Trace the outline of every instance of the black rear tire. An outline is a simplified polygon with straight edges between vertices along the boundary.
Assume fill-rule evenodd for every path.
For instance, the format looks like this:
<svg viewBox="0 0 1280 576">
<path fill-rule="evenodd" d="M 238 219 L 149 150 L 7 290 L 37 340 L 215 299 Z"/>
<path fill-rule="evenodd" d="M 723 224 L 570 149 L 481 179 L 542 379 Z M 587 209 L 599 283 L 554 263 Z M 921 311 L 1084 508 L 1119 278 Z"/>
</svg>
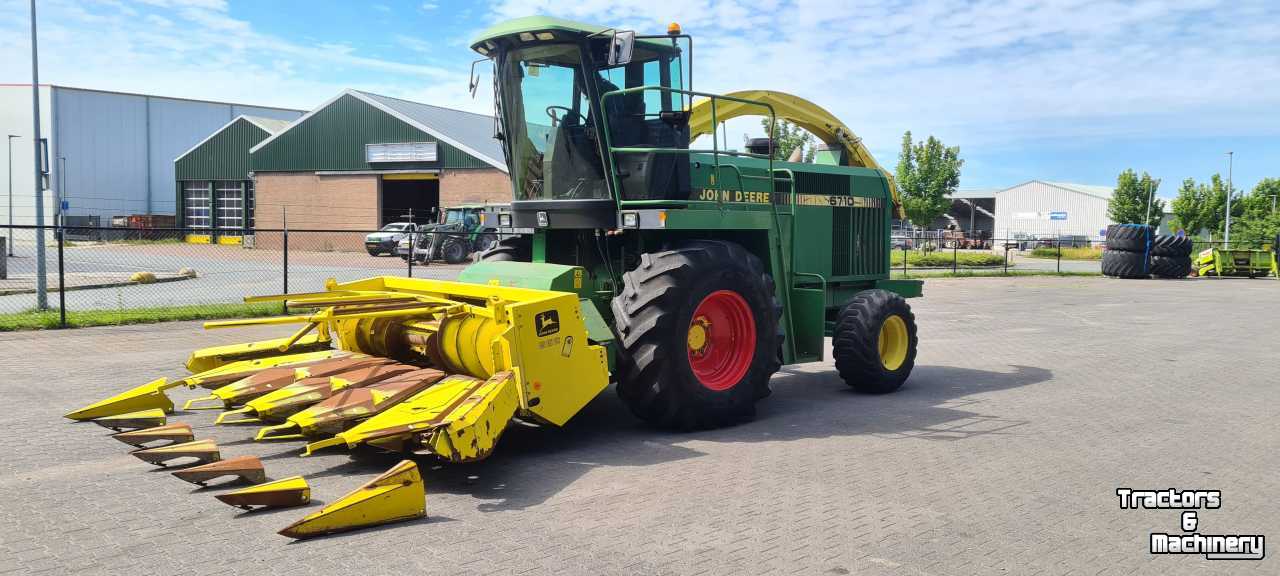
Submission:
<svg viewBox="0 0 1280 576">
<path fill-rule="evenodd" d="M 1150 274 L 1146 255 L 1142 252 L 1136 252 L 1108 249 L 1103 252 L 1101 267 L 1102 274 L 1111 277 L 1133 279 L 1147 278 Z"/>
<path fill-rule="evenodd" d="M 1136 224 L 1114 224 L 1108 226 L 1106 236 L 1106 246 L 1108 250 L 1115 250 L 1145 253 L 1149 248 L 1152 235 L 1150 226 Z"/>
<path fill-rule="evenodd" d="M 1189 257 L 1192 250 L 1192 242 L 1190 238 L 1184 236 L 1158 235 L 1153 239 L 1149 253 L 1153 256 L 1178 257 Z"/>
<path fill-rule="evenodd" d="M 1160 278 L 1171 279 L 1185 278 L 1190 274 L 1192 266 L 1190 256 L 1175 257 L 1165 256 L 1152 256 L 1150 262 L 1150 271 L 1152 275 Z"/>
<path fill-rule="evenodd" d="M 527 262 L 531 261 L 531 239 L 524 236 L 515 236 L 499 240 L 493 247 L 481 252 L 480 261 L 512 261 Z"/>
<path fill-rule="evenodd" d="M 837 370 L 847 385 L 862 393 L 881 394 L 895 391 L 906 381 L 914 367 L 918 344 L 917 328 L 909 304 L 900 295 L 881 289 L 861 291 L 839 312 L 833 340 L 833 356 Z M 885 332 L 892 332 L 893 328 L 885 329 L 886 323 L 896 324 L 895 316 L 906 333 L 904 358 L 882 352 L 882 338 L 893 338 Z"/>
<path fill-rule="evenodd" d="M 756 400 L 768 394 L 770 377 L 780 368 L 779 312 L 772 280 L 757 257 L 738 244 L 720 241 L 689 241 L 668 250 L 641 255 L 639 266 L 623 275 L 623 290 L 611 303 L 620 348 L 617 393 L 634 415 L 654 425 L 687 430 L 724 426 L 754 417 Z M 724 387 L 705 384 L 694 372 L 694 315 L 701 304 L 729 292 L 728 298 L 742 301 L 750 314 L 755 346 L 738 350 L 747 367 L 740 377 L 730 378 Z M 717 324 L 706 324 L 708 332 L 719 329 Z"/>
<path fill-rule="evenodd" d="M 441 257 L 447 264 L 458 264 L 466 261 L 467 257 L 470 252 L 467 248 L 467 241 L 463 238 L 454 237 L 446 239 L 441 247 Z"/>
</svg>

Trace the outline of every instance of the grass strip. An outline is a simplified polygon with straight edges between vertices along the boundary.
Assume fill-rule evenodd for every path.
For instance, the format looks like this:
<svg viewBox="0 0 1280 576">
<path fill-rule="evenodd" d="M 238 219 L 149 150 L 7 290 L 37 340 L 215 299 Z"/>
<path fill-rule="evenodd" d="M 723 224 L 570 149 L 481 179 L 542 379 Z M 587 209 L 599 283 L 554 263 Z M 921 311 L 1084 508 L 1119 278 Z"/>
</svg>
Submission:
<svg viewBox="0 0 1280 576">
<path fill-rule="evenodd" d="M 281 306 L 277 303 L 261 303 L 257 304 L 215 304 L 99 310 L 67 310 L 67 327 L 109 326 L 177 321 L 259 317 L 281 314 Z M 0 331 L 55 329 L 60 327 L 59 311 L 55 309 L 39 311 L 33 309 L 24 312 L 0 314 Z"/>
</svg>

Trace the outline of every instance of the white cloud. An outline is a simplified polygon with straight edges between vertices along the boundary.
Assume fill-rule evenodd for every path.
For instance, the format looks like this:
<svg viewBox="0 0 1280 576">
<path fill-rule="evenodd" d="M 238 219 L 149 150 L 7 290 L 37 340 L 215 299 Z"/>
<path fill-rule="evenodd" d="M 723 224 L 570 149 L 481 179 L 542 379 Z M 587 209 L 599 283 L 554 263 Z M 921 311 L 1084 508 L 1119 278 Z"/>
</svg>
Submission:
<svg viewBox="0 0 1280 576">
<path fill-rule="evenodd" d="M 341 39 L 311 46 L 259 31 L 251 23 L 233 16 L 222 0 L 137 0 L 128 4 L 117 0 L 42 0 L 39 6 L 41 81 L 73 86 L 302 108 L 314 106 L 349 86 L 404 97 L 423 91 L 425 86 L 450 86 L 454 94 L 450 103 L 476 109 L 465 90 L 467 73 L 465 67 L 443 67 L 419 63 L 420 59 L 395 60 L 373 57 Z M 6 54 L 29 54 L 29 21 L 25 4 L 0 2 L 0 51 Z M 30 76 L 28 59 L 7 57 L 0 62 L 0 77 L 17 82 Z"/>
<path fill-rule="evenodd" d="M 1280 134 L 1280 89 L 1280 8 L 1264 0 L 1185 0 L 1176 2 L 1108 0 L 1005 0 L 904 2 L 807 0 L 748 2 L 736 0 L 655 0 L 645 3 L 581 0 L 570 4 L 546 0 L 499 0 L 494 7 L 495 19 L 540 13 L 655 33 L 674 20 L 695 37 L 695 86 L 715 92 L 764 88 L 796 93 L 826 107 L 856 130 L 880 156 L 894 157 L 901 132 L 934 133 L 951 143 L 995 148 L 1046 139 L 1082 139 L 1233 134 Z"/>
<path fill-rule="evenodd" d="M 1280 135 L 1280 25 L 1280 10 L 1273 0 L 1060 0 L 892 1 L 848 0 L 650 0 L 641 4 L 608 0 L 496 0 L 483 18 L 467 19 L 465 6 L 429 37 L 393 36 L 389 40 L 412 54 L 381 58 L 339 36 L 315 45 L 270 34 L 235 16 L 223 0 L 41 0 L 41 78 L 45 81 L 87 87 L 299 107 L 312 106 L 349 87 L 488 113 L 490 76 L 485 71 L 475 100 L 466 91 L 470 52 L 464 48 L 477 28 L 499 19 L 540 13 L 658 33 L 674 20 L 695 37 L 695 88 L 713 92 L 765 88 L 796 93 L 830 109 L 862 136 L 881 160 L 892 160 L 902 131 L 937 135 L 950 144 L 996 152 L 1046 141 L 1084 143 L 1126 138 Z M 27 4 L 0 1 L 0 54 L 28 54 Z M 0 81 L 21 81 L 31 76 L 26 58 L 0 59 Z M 729 145 L 738 146 L 746 124 L 730 129 Z M 422 2 L 418 9 L 446 16 L 436 2 Z"/>
</svg>

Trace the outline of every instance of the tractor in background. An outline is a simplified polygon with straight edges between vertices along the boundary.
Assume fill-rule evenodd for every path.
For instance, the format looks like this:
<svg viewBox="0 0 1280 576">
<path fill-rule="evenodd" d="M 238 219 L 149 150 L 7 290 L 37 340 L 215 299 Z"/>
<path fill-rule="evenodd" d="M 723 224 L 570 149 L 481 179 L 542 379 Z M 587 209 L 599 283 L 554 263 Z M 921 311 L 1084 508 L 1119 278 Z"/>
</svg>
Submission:
<svg viewBox="0 0 1280 576">
<path fill-rule="evenodd" d="M 416 243 L 412 251 L 415 262 L 422 264 L 441 260 L 449 264 L 463 263 L 470 255 L 493 248 L 499 240 L 498 227 L 498 215 L 509 211 L 509 206 L 504 204 L 465 204 L 448 208 L 442 212 L 440 222 L 422 226 L 413 234 L 407 234 L 400 238 L 395 251 L 401 258 L 408 261 L 411 243 Z"/>
</svg>

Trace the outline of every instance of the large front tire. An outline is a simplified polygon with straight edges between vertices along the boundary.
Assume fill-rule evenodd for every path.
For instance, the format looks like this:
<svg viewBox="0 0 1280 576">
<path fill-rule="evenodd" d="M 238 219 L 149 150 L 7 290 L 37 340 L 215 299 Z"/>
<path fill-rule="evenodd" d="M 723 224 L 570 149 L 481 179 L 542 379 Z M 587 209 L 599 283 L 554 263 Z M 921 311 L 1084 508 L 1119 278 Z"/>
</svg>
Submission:
<svg viewBox="0 0 1280 576">
<path fill-rule="evenodd" d="M 880 394 L 895 391 L 907 380 L 914 366 L 918 345 L 917 328 L 909 304 L 900 295 L 881 289 L 860 291 L 839 313 L 833 340 L 833 355 L 838 372 L 844 381 L 858 392 Z"/>
<path fill-rule="evenodd" d="M 669 250 L 642 255 L 639 266 L 623 275 L 623 291 L 611 303 L 620 346 L 617 394 L 637 417 L 655 425 L 686 430 L 719 427 L 754 417 L 754 402 L 768 394 L 768 380 L 780 367 L 778 353 L 780 341 L 773 283 L 759 259 L 737 244 L 718 241 L 690 241 Z"/>
</svg>

